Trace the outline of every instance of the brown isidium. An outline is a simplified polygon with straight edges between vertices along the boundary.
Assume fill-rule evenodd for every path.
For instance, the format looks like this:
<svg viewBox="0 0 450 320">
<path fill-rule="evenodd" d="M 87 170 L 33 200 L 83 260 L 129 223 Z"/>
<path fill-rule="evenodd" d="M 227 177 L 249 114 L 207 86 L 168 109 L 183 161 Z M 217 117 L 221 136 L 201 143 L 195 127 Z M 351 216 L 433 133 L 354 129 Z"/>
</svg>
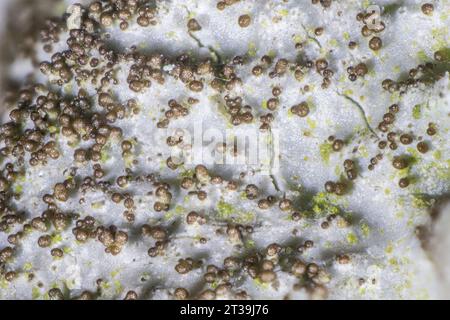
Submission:
<svg viewBox="0 0 450 320">
<path fill-rule="evenodd" d="M 394 174 L 394 169 L 403 170 L 413 165 L 404 149 L 414 143 L 420 154 L 428 153 L 438 132 L 437 126 L 430 122 L 426 131 L 428 141 L 415 140 L 419 132 L 407 133 L 396 125 L 403 109 L 402 101 L 391 105 L 382 116 L 376 131 L 382 140 L 368 139 L 359 147 L 380 149 L 365 161 L 356 150 L 352 138 L 335 134 L 326 145 L 334 152 L 329 157 L 341 159 L 333 179 L 322 182 L 326 193 L 318 192 L 312 201 L 303 204 L 291 193 L 268 189 L 266 185 L 247 177 L 248 172 L 236 177 L 222 176 L 208 166 L 198 165 L 186 170 L 185 164 L 163 152 L 148 160 L 181 175 L 169 179 L 161 178 L 157 170 L 134 170 L 143 168 L 139 142 L 124 124 L 126 119 L 143 116 L 142 107 L 137 98 L 155 86 L 177 83 L 183 87 L 181 95 L 173 94 L 165 103 L 155 126 L 161 130 L 180 120 L 184 120 L 204 106 L 203 95 L 219 97 L 227 123 L 236 128 L 257 122 L 261 131 L 270 132 L 284 112 L 291 111 L 297 124 L 313 127 L 318 107 L 307 99 L 307 93 L 331 90 L 341 75 L 351 83 L 369 80 L 373 65 L 369 58 L 348 62 L 343 72 L 328 56 L 309 57 L 302 51 L 308 43 L 296 43 L 295 47 L 302 56 L 298 60 L 272 54 L 217 57 L 210 47 L 212 57 L 201 59 L 184 52 L 176 56 L 161 52 L 146 53 L 139 50 L 136 44 L 124 51 L 109 46 L 106 29 L 118 25 L 123 32 L 138 28 L 148 29 L 161 23 L 159 9 L 144 1 L 106 1 L 94 1 L 84 9 L 79 28 L 67 30 L 65 20 L 48 24 L 41 34 L 49 59 L 39 63 L 39 69 L 52 85 L 38 83 L 27 86 L 18 92 L 8 119 L 0 129 L 2 164 L 0 183 L 1 231 L 6 235 L 8 244 L 0 247 L 1 277 L 12 283 L 31 266 L 23 265 L 13 271 L 11 266 L 22 242 L 32 239 L 40 255 L 48 254 L 55 262 L 70 259 L 72 249 L 59 244 L 60 238 L 68 234 L 77 247 L 98 246 L 110 259 L 119 259 L 137 243 L 146 244 L 145 255 L 138 258 L 155 264 L 172 255 L 179 257 L 166 266 L 179 277 L 196 277 L 202 284 L 198 290 L 180 280 L 180 286 L 166 289 L 166 297 L 176 299 L 252 298 L 252 287 L 240 288 L 239 281 L 243 279 L 263 288 L 279 288 L 281 280 L 292 277 L 296 281 L 289 284 L 294 292 L 304 290 L 308 298 L 326 298 L 334 264 L 351 265 L 353 261 L 351 251 L 337 253 L 330 263 L 320 263 L 308 254 L 323 247 L 323 242 L 308 237 L 295 244 L 280 242 L 255 246 L 252 236 L 262 228 L 251 212 L 240 212 L 216 194 L 236 197 L 260 213 L 266 211 L 291 224 L 293 234 L 298 234 L 299 223 L 311 224 L 323 232 L 339 228 L 350 231 L 352 222 L 343 215 L 340 201 L 351 195 L 361 177 L 378 168 L 385 158 L 392 159 L 392 165 L 382 169 Z M 71 157 L 63 179 L 55 180 L 39 201 L 41 212 L 30 214 L 14 209 L 14 200 L 20 199 L 19 185 L 31 170 L 42 170 L 67 156 Z M 98 279 L 96 294 L 84 289 L 78 296 L 59 288 L 46 287 L 42 297 L 58 300 L 67 298 L 94 299 L 114 285 L 119 292 L 115 297 L 132 300 L 149 297 L 141 290 L 116 283 L 112 275 L 110 280 Z M 209 257 L 182 255 L 173 244 L 184 236 L 191 245 L 200 247 L 222 241 L 233 246 L 228 256 L 214 264 L 205 263 Z M 246 71 L 249 77 L 276 84 L 267 89 L 266 110 L 260 110 L 245 98 Z M 373 54 L 382 52 L 384 24 L 376 30 L 368 26 L 366 13 L 359 13 L 356 19 L 364 23 L 361 32 Z M 282 79 L 293 78 L 305 96 L 286 106 L 289 91 Z M 205 30 L 201 16 L 185 20 L 184 29 L 192 38 Z M 257 18 L 242 11 L 229 23 L 250 31 Z M 164 136 L 165 147 L 174 149 L 186 145 L 182 133 Z M 108 223 L 100 212 L 107 205 L 121 213 L 114 223 Z M 385 79 L 378 87 L 390 92 L 401 91 L 404 84 Z M 216 10 L 222 12 L 240 4 L 238 0 L 217 1 Z M 396 185 L 399 189 L 412 188 L 415 180 L 410 177 L 400 177 Z M 126 164 L 123 170 L 115 172 L 106 163 L 112 157 Z M 326 37 L 329 29 L 325 25 L 313 28 L 313 35 L 320 38 Z M 130 92 L 130 99 L 121 101 L 115 91 L 118 85 Z M 140 211 L 143 202 L 157 218 L 144 220 Z M 185 202 L 198 201 L 198 208 L 189 211 L 178 199 L 181 193 Z M 320 4 L 322 10 L 330 10 L 334 1 L 312 1 L 311 6 Z M 345 48 L 355 53 L 362 43 L 345 40 Z M 69 209 L 74 203 L 91 206 L 87 212 Z M 432 15 L 434 8 L 430 3 L 420 7 L 424 15 Z M 216 201 L 215 215 L 203 209 L 203 205 Z M 218 150 L 235 154 L 234 146 L 220 145 Z M 188 230 L 188 235 L 178 236 L 176 224 Z M 73 96 L 63 92 L 69 85 L 77 89 Z M 67 49 L 57 51 L 60 39 L 67 43 Z M 427 67 L 423 66 L 409 74 L 414 78 Z M 118 70 L 126 65 L 126 77 L 118 77 Z M 83 86 L 88 83 L 96 90 L 94 94 Z M 313 84 L 307 78 L 315 76 L 321 80 Z M 101 200 L 94 202 L 89 200 L 94 193 Z M 442 52 L 437 52 L 437 61 L 444 59 Z M 352 236 L 347 236 L 346 242 L 356 241 Z M 143 282 L 148 281 L 148 275 L 142 275 Z"/>
</svg>

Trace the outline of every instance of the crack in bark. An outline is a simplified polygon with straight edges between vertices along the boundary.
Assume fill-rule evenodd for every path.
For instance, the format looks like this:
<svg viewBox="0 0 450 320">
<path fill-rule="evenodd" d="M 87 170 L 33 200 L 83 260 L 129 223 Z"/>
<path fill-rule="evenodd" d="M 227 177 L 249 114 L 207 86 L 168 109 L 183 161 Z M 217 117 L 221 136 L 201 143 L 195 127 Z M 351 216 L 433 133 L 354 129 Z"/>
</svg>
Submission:
<svg viewBox="0 0 450 320">
<path fill-rule="evenodd" d="M 210 53 L 213 58 L 215 64 L 221 65 L 223 61 L 223 59 L 219 53 L 211 46 L 205 46 L 199 38 L 194 35 L 191 31 L 188 31 L 188 35 L 196 42 L 198 47 L 200 48 L 204 48 L 208 49 Z M 184 7 L 188 14 L 188 17 L 191 13 L 191 12 L 186 5 L 182 6 Z"/>
<path fill-rule="evenodd" d="M 350 102 L 357 107 L 364 121 L 367 128 L 378 140 L 380 139 L 376 132 L 374 130 L 370 125 L 365 112 L 364 108 L 355 100 L 346 94 L 340 93 L 337 90 L 336 92 L 337 94 L 345 99 Z"/>
<path fill-rule="evenodd" d="M 188 31 L 189 36 L 196 42 L 199 48 L 204 48 L 208 49 L 210 53 L 213 58 L 215 64 L 222 64 L 223 59 L 222 58 L 220 54 L 213 48 L 210 46 L 205 46 L 197 37 L 192 34 L 192 32 Z"/>
<path fill-rule="evenodd" d="M 274 158 L 275 156 L 273 141 L 273 134 L 271 129 L 269 128 L 270 137 L 271 145 L 271 158 L 269 171 L 269 175 L 272 183 L 274 187 L 277 192 L 281 192 L 277 179 L 273 173 L 272 170 L 272 165 L 274 164 L 275 160 Z"/>
<path fill-rule="evenodd" d="M 317 39 L 317 38 L 311 36 L 307 30 L 307 29 L 302 22 L 301 24 L 300 24 L 303 29 L 303 30 L 306 34 L 308 39 L 309 39 L 316 43 L 320 49 L 322 49 L 322 45 L 321 44 Z"/>
</svg>

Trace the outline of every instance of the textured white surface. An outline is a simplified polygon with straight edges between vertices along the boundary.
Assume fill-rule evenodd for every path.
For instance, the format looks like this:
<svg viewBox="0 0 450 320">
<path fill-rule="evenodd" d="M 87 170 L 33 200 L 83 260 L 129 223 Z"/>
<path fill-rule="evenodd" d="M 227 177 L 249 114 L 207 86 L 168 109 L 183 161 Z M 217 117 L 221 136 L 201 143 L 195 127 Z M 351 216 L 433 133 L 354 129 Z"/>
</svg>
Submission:
<svg viewBox="0 0 450 320">
<path fill-rule="evenodd" d="M 37 232 L 27 237 L 11 267 L 19 270 L 28 265 L 45 287 L 39 290 L 23 276 L 0 291 L 1 298 L 43 297 L 50 286 L 67 287 L 74 296 L 84 290 L 94 290 L 96 278 L 106 279 L 110 285 L 104 288 L 104 298 L 121 298 L 127 290 L 134 289 L 144 298 L 169 298 L 174 288 L 182 285 L 193 290 L 203 285 L 201 279 L 203 270 L 198 269 L 181 276 L 173 270 L 177 260 L 186 257 L 203 258 L 207 264 L 222 265 L 224 258 L 239 251 L 227 238 L 214 235 L 217 225 L 189 226 L 184 223 L 184 214 L 192 210 L 200 211 L 212 220 L 217 218 L 217 204 L 221 198 L 240 213 L 253 212 L 249 224 L 257 226 L 249 239 L 255 248 L 261 249 L 274 242 L 285 244 L 313 240 L 315 246 L 301 257 L 325 267 L 330 274 L 329 298 L 403 298 L 407 299 L 448 297 L 445 292 L 450 272 L 448 267 L 437 273 L 435 263 L 448 265 L 447 246 L 436 249 L 438 259 L 430 260 L 415 234 L 415 226 L 431 224 L 427 210 L 415 204 L 417 194 L 439 195 L 449 192 L 449 74 L 432 87 L 413 89 L 401 98 L 401 111 L 397 116 L 396 129 L 424 135 L 429 122 L 437 123 L 439 134 L 432 140 L 432 150 L 423 156 L 402 145 L 394 152 L 388 153 L 372 172 L 366 169 L 370 159 L 379 152 L 357 107 L 341 95 L 349 95 L 362 106 L 372 128 L 376 128 L 390 104 L 400 98 L 382 90 L 380 84 L 386 77 L 396 78 L 421 62 L 420 52 L 431 58 L 440 40 L 448 43 L 449 16 L 424 16 L 420 11 L 420 1 L 406 0 L 401 10 L 385 18 L 387 28 L 383 36 L 384 47 L 379 54 L 372 54 L 353 19 L 362 8 L 361 1 L 347 1 L 325 11 L 319 6 L 311 6 L 309 1 L 243 1 L 221 12 L 215 9 L 215 1 L 174 0 L 161 3 L 159 25 L 145 30 L 134 24 L 124 33 L 117 26 L 107 29 L 116 47 L 123 49 L 133 45 L 146 52 L 160 51 L 172 56 L 190 50 L 195 56 L 206 57 L 209 53 L 186 34 L 187 18 L 194 16 L 203 28 L 195 34 L 205 47 L 211 46 L 224 57 L 249 54 L 249 63 L 237 70 L 244 85 L 233 93 L 244 95 L 244 103 L 253 106 L 256 118 L 268 111 L 262 108 L 274 86 L 283 87 L 283 93 L 273 126 L 281 130 L 281 170 L 277 177 L 284 191 L 303 211 L 309 205 L 308 196 L 322 191 L 324 183 L 342 174 L 342 161 L 356 156 L 361 170 L 352 192 L 344 197 L 331 197 L 326 200 L 343 209 L 352 225 L 342 228 L 335 225 L 324 231 L 320 226 L 324 217 L 294 222 L 276 208 L 264 211 L 258 209 L 256 202 L 241 200 L 241 191 L 233 195 L 213 186 L 205 187 L 209 198 L 204 202 L 186 197 L 185 191 L 176 189 L 170 214 L 155 213 L 152 209 L 154 199 L 147 195 L 153 186 L 143 183 L 132 183 L 126 191 L 135 195 L 136 225 L 131 227 L 122 217 L 123 208 L 114 205 L 101 193 L 89 193 L 83 206 L 78 204 L 79 194 L 59 206 L 64 210 L 93 215 L 105 225 L 115 224 L 119 228 L 131 231 L 131 239 L 121 254 L 115 257 L 104 253 L 104 247 L 93 241 L 85 245 L 76 244 L 70 230 L 62 232 L 58 247 L 70 248 L 63 259 L 53 260 L 48 249 L 36 248 Z M 119 121 L 125 137 L 135 138 L 138 146 L 135 156 L 139 163 L 132 169 L 136 172 L 158 172 L 164 180 L 173 180 L 180 176 L 182 169 L 174 172 L 160 164 L 170 154 L 168 149 L 155 147 L 149 137 L 156 135 L 156 123 L 169 99 L 186 99 L 186 87 L 178 81 L 168 77 L 164 85 L 153 83 L 151 88 L 140 94 L 130 91 L 126 83 L 111 88 L 121 102 L 134 97 L 142 107 L 140 116 L 131 116 Z M 253 77 L 250 72 L 260 56 L 267 53 L 292 60 L 299 53 L 292 48 L 299 38 L 306 43 L 304 53 L 311 60 L 326 56 L 336 74 L 329 90 L 320 90 L 321 77 L 314 73 L 308 74 L 302 83 L 311 85 L 312 90 L 306 94 L 291 73 L 281 78 Z M 29 168 L 22 186 L 23 196 L 15 205 L 31 214 L 43 211 L 47 207 L 39 200 L 59 181 L 65 180 L 64 170 L 73 166 L 73 152 L 64 137 L 58 137 L 62 157 L 44 167 Z M 237 287 L 260 299 L 307 298 L 306 292 L 291 290 L 298 279 L 287 272 L 278 272 L 279 287 L 261 286 L 248 276 L 234 280 Z M 229 123 L 219 114 L 214 91 L 207 86 L 201 93 L 189 94 L 200 101 L 186 118 L 175 121 L 170 126 L 183 127 L 200 122 L 225 130 Z M 135 226 L 156 221 L 176 230 L 166 257 L 148 258 L 147 251 L 153 240 L 137 238 Z M 418 160 L 409 173 L 419 178 L 416 184 L 404 190 L 398 188 L 399 173 L 391 165 L 393 156 L 411 152 Z M 120 142 L 110 144 L 110 158 L 102 165 L 107 173 L 106 179 L 122 174 L 127 165 L 120 155 Z M 319 149 L 331 134 L 349 141 L 342 152 L 330 154 L 329 160 L 324 160 Z M 347 67 L 362 61 L 371 66 L 371 73 L 353 83 L 342 77 Z M 268 177 L 248 174 L 242 181 L 242 185 L 253 183 L 260 185 L 265 195 L 276 193 Z M 308 120 L 289 115 L 290 106 L 305 100 L 314 106 Z M 230 168 L 216 167 L 209 169 L 228 178 L 239 179 L 240 170 L 251 172 L 253 168 Z M 238 28 L 237 18 L 241 12 L 249 13 L 254 21 L 248 29 Z M 445 231 L 449 224 L 445 216 L 437 232 L 440 242 L 449 243 Z M 316 26 L 326 26 L 325 33 L 317 41 L 307 41 Z M 336 264 L 335 255 L 344 253 L 351 255 L 351 263 L 343 265 Z M 118 71 L 118 79 L 124 81 L 131 65 L 123 62 Z M 357 51 L 348 51 L 346 36 L 361 43 Z M 416 105 L 423 105 L 422 119 L 414 119 L 411 108 Z M 90 175 L 91 167 L 79 167 L 78 175 Z M 440 1 L 436 10 L 449 10 L 448 1 Z M 200 235 L 208 238 L 207 244 L 201 245 L 197 240 Z M 77 85 L 73 83 L 64 90 L 77 92 Z M 44 83 L 47 79 L 36 71 L 35 78 Z M 50 60 L 50 56 L 41 51 L 41 60 Z M 95 87 L 86 85 L 90 94 L 95 94 Z M 432 30 L 447 30 L 442 37 Z M 0 244 L 6 243 L 5 235 L 0 233 Z M 62 49 L 66 47 L 64 40 L 55 47 Z M 359 277 L 367 280 L 362 286 L 358 282 Z M 16 64 L 23 66 L 26 62 L 19 60 Z M 390 1 L 374 1 L 382 5 Z M 439 161 L 435 154 L 440 149 Z"/>
</svg>

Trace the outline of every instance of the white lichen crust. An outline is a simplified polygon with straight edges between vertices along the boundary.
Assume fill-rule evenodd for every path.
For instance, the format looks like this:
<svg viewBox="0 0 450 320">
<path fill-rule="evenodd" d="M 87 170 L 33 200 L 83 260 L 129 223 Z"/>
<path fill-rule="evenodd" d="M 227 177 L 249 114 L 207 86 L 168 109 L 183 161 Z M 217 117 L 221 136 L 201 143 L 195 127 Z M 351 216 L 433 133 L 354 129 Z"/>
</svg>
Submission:
<svg viewBox="0 0 450 320">
<path fill-rule="evenodd" d="M 197 0 L 101 0 L 72 5 L 63 17 L 47 23 L 36 46 L 36 56 L 20 56 L 10 69 L 27 76 L 0 129 L 0 299 L 8 299 L 370 299 L 417 299 L 446 297 L 447 292 L 421 240 L 432 221 L 429 210 L 435 200 L 450 192 L 449 1 L 404 1 L 398 6 L 391 1 Z M 171 157 L 174 152 L 190 145 L 169 129 L 191 128 L 199 124 L 223 130 L 253 129 L 269 140 L 273 132 L 279 133 L 279 170 L 267 175 L 259 165 L 193 164 Z M 370 21 L 369 4 L 381 8 L 380 22 L 374 27 Z M 227 144 L 222 152 L 233 153 L 235 147 Z"/>
</svg>

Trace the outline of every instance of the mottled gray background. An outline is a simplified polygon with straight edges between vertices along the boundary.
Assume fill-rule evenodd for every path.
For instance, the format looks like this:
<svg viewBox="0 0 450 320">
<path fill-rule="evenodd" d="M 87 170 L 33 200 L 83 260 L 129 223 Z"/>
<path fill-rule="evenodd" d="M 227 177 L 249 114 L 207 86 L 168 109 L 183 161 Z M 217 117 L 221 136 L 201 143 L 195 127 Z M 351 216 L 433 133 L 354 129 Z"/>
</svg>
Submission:
<svg viewBox="0 0 450 320">
<path fill-rule="evenodd" d="M 3 101 L 6 96 L 9 89 L 13 89 L 20 84 L 12 82 L 8 75 L 8 65 L 11 63 L 18 52 L 26 52 L 32 47 L 35 40 L 39 35 L 39 30 L 46 18 L 56 14 L 58 10 L 61 10 L 61 4 L 63 0 L 0 0 L 0 85 L 1 111 L 5 108 Z"/>
</svg>

